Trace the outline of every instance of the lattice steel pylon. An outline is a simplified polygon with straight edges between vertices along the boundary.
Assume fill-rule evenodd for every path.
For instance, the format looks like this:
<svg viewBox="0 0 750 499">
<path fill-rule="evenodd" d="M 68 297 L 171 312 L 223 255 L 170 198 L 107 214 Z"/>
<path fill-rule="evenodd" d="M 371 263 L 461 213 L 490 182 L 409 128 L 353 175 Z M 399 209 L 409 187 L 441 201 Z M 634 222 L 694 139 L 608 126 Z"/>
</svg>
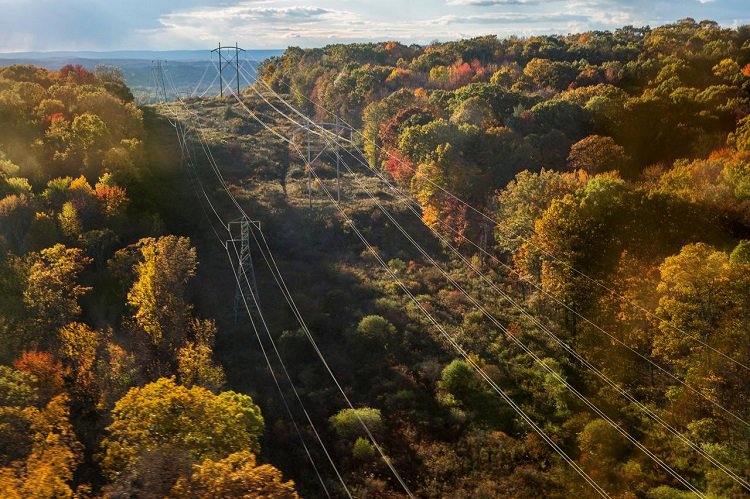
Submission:
<svg viewBox="0 0 750 499">
<path fill-rule="evenodd" d="M 226 242 L 236 247 L 236 243 L 240 243 L 240 248 L 238 259 L 239 284 L 236 290 L 234 304 L 234 323 L 238 323 L 244 307 L 243 298 L 254 297 L 252 300 L 248 300 L 248 304 L 257 308 L 256 304 L 259 303 L 259 297 L 253 262 L 250 242 L 252 226 L 260 229 L 260 222 L 254 221 L 243 215 L 239 221 L 229 222 L 230 239 Z"/>
<path fill-rule="evenodd" d="M 240 62 L 239 58 L 240 52 L 245 52 L 245 49 L 240 48 L 236 42 L 234 47 L 228 46 L 223 46 L 219 43 L 218 48 L 211 50 L 211 53 L 217 53 L 218 57 L 218 72 L 220 91 L 220 96 L 224 97 L 225 80 L 223 74 L 224 65 L 232 65 L 235 67 L 236 77 L 236 88 L 237 96 L 240 96 Z M 229 57 L 224 56 L 224 52 L 234 52 L 234 60 Z M 231 83 L 231 78 L 227 83 L 227 85 Z"/>
<path fill-rule="evenodd" d="M 335 155 L 336 177 L 336 202 L 340 202 L 341 196 L 341 182 L 340 175 L 341 153 L 341 145 L 340 140 L 342 136 L 342 131 L 349 131 L 350 136 L 348 142 L 352 143 L 355 130 L 350 126 L 343 123 L 337 118 L 335 122 L 326 122 L 314 123 L 312 120 L 308 119 L 303 126 L 298 127 L 292 131 L 291 141 L 294 141 L 297 134 L 301 132 L 305 132 L 306 154 L 307 188 L 308 192 L 309 208 L 312 208 L 312 192 L 313 180 L 312 169 L 315 162 L 326 152 L 331 152 Z M 326 136 L 321 139 L 320 134 L 316 131 L 321 129 L 325 130 Z M 317 139 L 314 144 L 311 130 L 316 130 L 315 137 Z M 313 148 L 317 149 L 316 155 L 312 156 Z"/>
</svg>

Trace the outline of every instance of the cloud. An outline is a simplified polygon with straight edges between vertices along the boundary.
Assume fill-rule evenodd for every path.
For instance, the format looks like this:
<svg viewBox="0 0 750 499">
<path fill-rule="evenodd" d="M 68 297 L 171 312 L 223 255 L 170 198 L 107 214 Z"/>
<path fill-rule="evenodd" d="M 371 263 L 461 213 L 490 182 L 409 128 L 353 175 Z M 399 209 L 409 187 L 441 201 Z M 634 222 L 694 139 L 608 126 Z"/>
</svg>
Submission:
<svg viewBox="0 0 750 499">
<path fill-rule="evenodd" d="M 338 37 L 353 38 L 362 35 L 362 31 L 356 28 L 364 24 L 358 15 L 350 12 L 311 5 L 292 5 L 280 7 L 258 4 L 266 2 L 242 2 L 237 4 L 220 6 L 215 8 L 199 8 L 173 11 L 159 17 L 160 28 L 142 31 L 142 36 L 152 44 L 161 43 L 180 43 L 194 46 L 197 42 L 204 46 L 206 42 L 214 43 L 224 41 L 229 37 L 240 40 L 252 40 L 253 47 L 274 47 L 285 46 L 289 40 L 308 40 L 313 38 L 319 40 Z"/>
<path fill-rule="evenodd" d="M 0 0 L 0 51 L 67 50 L 107 50 L 121 48 L 130 43 L 133 35 L 138 29 L 152 29 L 160 27 L 157 17 L 176 8 L 190 8 L 205 2 L 205 0 L 130 0 L 126 2 L 104 2 L 96 0 Z"/>
<path fill-rule="evenodd" d="M 279 7 L 263 4 L 244 2 L 211 9 L 203 8 L 179 10 L 160 16 L 160 29 L 144 31 L 143 36 L 155 45 L 161 40 L 189 44 L 226 41 L 227 35 L 237 40 L 250 39 L 255 46 L 275 47 L 284 46 L 292 41 L 296 44 L 307 46 L 338 42 L 396 39 L 409 43 L 426 43 L 435 39 L 442 40 L 473 37 L 493 33 L 501 35 L 516 33 L 524 35 L 534 32 L 568 32 L 580 25 L 586 25 L 591 19 L 586 15 L 563 12 L 479 12 L 473 15 L 459 15 L 447 14 L 430 17 L 393 19 L 379 19 L 368 12 L 341 10 L 313 5 L 290 5 Z M 511 2 L 520 0 L 455 0 L 477 2 L 496 1 Z M 354 1 L 345 4 L 354 9 Z"/>
<path fill-rule="evenodd" d="M 518 24 L 557 23 L 578 22 L 583 22 L 588 20 L 587 16 L 571 14 L 532 14 L 510 13 L 504 14 L 501 13 L 497 14 L 482 14 L 470 16 L 465 16 L 447 15 L 427 22 L 438 25 L 461 24 L 487 25 Z"/>
<path fill-rule="evenodd" d="M 178 22 L 196 24 L 207 21 L 258 22 L 274 22 L 278 23 L 295 22 L 318 19 L 338 15 L 338 11 L 312 6 L 268 7 L 257 7 L 243 4 L 227 7 L 173 12 L 160 17 L 159 21 L 164 24 L 171 25 Z"/>
<path fill-rule="evenodd" d="M 467 6 L 486 7 L 502 5 L 537 5 L 541 2 L 538 0 L 447 0 L 445 4 L 455 6 Z"/>
</svg>

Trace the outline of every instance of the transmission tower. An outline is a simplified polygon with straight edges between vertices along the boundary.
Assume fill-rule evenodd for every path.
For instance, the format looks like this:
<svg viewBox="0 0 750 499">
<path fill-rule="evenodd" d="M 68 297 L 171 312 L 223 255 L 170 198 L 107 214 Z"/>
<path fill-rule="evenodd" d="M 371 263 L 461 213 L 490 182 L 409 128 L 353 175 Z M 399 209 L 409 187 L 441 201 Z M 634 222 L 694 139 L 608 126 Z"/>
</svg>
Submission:
<svg viewBox="0 0 750 499">
<path fill-rule="evenodd" d="M 249 301 L 250 306 L 259 301 L 259 297 L 255 275 L 251 250 L 250 242 L 252 226 L 260 229 L 260 222 L 251 220 L 244 215 L 240 220 L 229 223 L 229 230 L 231 239 L 227 240 L 228 245 L 238 243 L 240 244 L 240 250 L 238 258 L 238 278 L 239 283 L 235 293 L 234 310 L 234 320 L 236 325 L 243 310 L 243 297 L 254 296 L 254 300 Z"/>
<path fill-rule="evenodd" d="M 306 145 L 306 160 L 307 180 L 309 207 L 312 208 L 312 169 L 315 162 L 326 152 L 331 151 L 335 154 L 336 164 L 336 190 L 337 202 L 340 202 L 340 167 L 341 159 L 340 148 L 341 150 L 340 139 L 343 131 L 349 131 L 350 137 L 349 142 L 352 141 L 354 129 L 347 125 L 341 123 L 338 117 L 334 123 L 327 122 L 315 123 L 309 119 L 304 125 L 297 128 L 292 131 L 292 141 L 298 133 L 304 132 Z M 322 141 L 312 142 L 313 135 L 319 138 L 320 128 L 329 129 L 335 134 L 332 145 L 330 141 Z"/>
<path fill-rule="evenodd" d="M 235 74 L 237 95 L 240 96 L 240 75 L 239 56 L 240 52 L 245 52 L 245 49 L 239 48 L 236 42 L 234 47 L 230 46 L 222 46 L 220 42 L 217 48 L 212 50 L 211 53 L 217 53 L 218 57 L 218 65 L 220 92 L 220 96 L 223 97 L 223 91 L 225 87 L 224 79 L 223 75 L 224 65 L 234 66 L 236 75 Z M 233 56 L 232 58 L 231 52 L 233 52 Z M 228 56 L 225 54 L 231 54 Z"/>
</svg>

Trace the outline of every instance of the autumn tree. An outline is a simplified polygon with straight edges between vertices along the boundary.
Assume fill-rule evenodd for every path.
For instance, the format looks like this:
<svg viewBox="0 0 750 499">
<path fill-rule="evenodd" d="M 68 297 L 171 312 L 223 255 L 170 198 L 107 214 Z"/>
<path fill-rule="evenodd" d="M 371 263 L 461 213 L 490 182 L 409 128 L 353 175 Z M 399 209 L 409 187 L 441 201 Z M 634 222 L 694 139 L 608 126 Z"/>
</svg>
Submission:
<svg viewBox="0 0 750 499">
<path fill-rule="evenodd" d="M 474 206 L 482 206 L 486 201 L 483 195 L 487 188 L 486 179 L 474 164 L 469 163 L 450 143 L 437 147 L 433 157 L 418 165 L 416 174 L 412 180 L 412 189 L 422 208 L 424 223 L 441 232 L 459 244 L 463 243 L 463 237 L 476 238 L 477 225 L 471 224 L 471 218 L 476 218 L 476 213 L 469 211 L 466 205 L 458 199 L 464 200 Z"/>
<path fill-rule="evenodd" d="M 39 329 L 40 339 L 43 343 L 49 340 L 45 335 L 70 322 L 82 312 L 77 299 L 91 289 L 78 284 L 78 278 L 83 269 L 91 260 L 83 254 L 83 250 L 76 248 L 68 248 L 61 244 L 54 246 L 28 256 L 29 267 L 27 283 L 23 294 L 24 300 L 31 313 L 32 318 Z"/>
<path fill-rule="evenodd" d="M 100 386 L 100 405 L 110 410 L 117 401 L 123 397 L 131 387 L 145 383 L 144 368 L 134 352 L 130 352 L 108 338 L 100 348 L 95 367 L 95 374 Z"/>
<path fill-rule="evenodd" d="M 694 387 L 732 411 L 744 411 L 750 399 L 750 390 L 741 382 L 745 375 L 742 365 L 750 359 L 750 350 L 746 341 L 750 319 L 748 314 L 750 283 L 747 264 L 729 257 L 726 253 L 703 243 L 685 245 L 678 254 L 666 258 L 659 268 L 661 279 L 658 285 L 659 306 L 657 312 L 663 320 L 659 322 L 659 329 L 654 338 L 654 353 Z M 722 447 L 727 439 L 747 438 L 747 430 L 720 423 L 722 419 L 707 403 L 681 387 L 674 387 L 672 397 L 681 419 L 687 423 L 713 429 L 701 432 L 700 439 Z M 728 448 L 724 451 L 735 460 L 744 459 Z"/>
<path fill-rule="evenodd" d="M 207 459 L 201 463 L 194 465 L 192 474 L 188 477 L 179 479 L 169 495 L 179 499 L 201 499 L 213 497 L 224 497 L 249 498 L 262 497 L 272 499 L 298 499 L 293 482 L 289 481 L 284 482 L 280 471 L 271 465 L 258 465 L 254 454 L 248 451 L 242 451 L 231 454 L 223 459 L 217 460 Z"/>
<path fill-rule="evenodd" d="M 660 268 L 661 280 L 658 286 L 659 296 L 659 306 L 658 313 L 666 320 L 660 324 L 660 333 L 654 340 L 655 353 L 672 365 L 684 369 L 688 366 L 690 356 L 702 352 L 704 348 L 697 340 L 704 342 L 713 342 L 712 335 L 718 333 L 718 326 L 723 312 L 727 305 L 726 291 L 728 287 L 727 270 L 729 259 L 727 254 L 702 243 L 684 246 L 679 254 L 666 258 Z"/>
<path fill-rule="evenodd" d="M 541 283 L 544 288 L 573 309 L 585 315 L 592 306 L 601 289 L 590 284 L 589 278 L 602 278 L 614 269 L 622 252 L 624 241 L 631 237 L 629 221 L 633 220 L 627 209 L 632 209 L 630 194 L 624 181 L 613 175 L 599 175 L 574 193 L 554 200 L 536 223 L 534 234 L 528 244 L 535 252 L 528 253 L 541 259 Z M 572 332 L 576 330 L 576 316 L 565 315 Z M 525 265 L 529 271 L 537 264 L 537 259 L 526 259 Z"/>
<path fill-rule="evenodd" d="M 177 360 L 178 364 L 177 371 L 180 383 L 188 387 L 196 385 L 217 392 L 226 384 L 226 377 L 221 366 L 216 363 L 213 358 L 213 348 L 217 331 L 214 321 L 194 319 L 191 323 L 193 339 L 187 341 L 177 352 Z"/>
<path fill-rule="evenodd" d="M 616 171 L 622 173 L 625 171 L 628 164 L 628 158 L 623 147 L 619 146 L 611 137 L 607 137 L 596 135 L 591 135 L 581 140 L 573 145 L 568 156 L 568 167 L 573 170 L 583 170 L 592 175 L 609 171 Z"/>
<path fill-rule="evenodd" d="M 549 170 L 542 169 L 539 173 L 533 173 L 526 171 L 520 172 L 498 195 L 498 223 L 495 237 L 499 248 L 512 254 L 516 252 L 533 233 L 535 223 L 549 206 L 554 199 L 562 197 L 573 192 L 587 181 L 587 176 L 581 175 L 563 174 Z"/>
<path fill-rule="evenodd" d="M 82 395 L 95 398 L 97 389 L 97 382 L 94 370 L 99 346 L 102 341 L 102 335 L 85 324 L 77 322 L 71 322 L 58 330 L 59 354 L 71 371 L 77 391 Z"/>
<path fill-rule="evenodd" d="M 134 318 L 139 327 L 148 335 L 155 346 L 162 349 L 175 348 L 184 337 L 187 328 L 190 306 L 187 300 L 187 283 L 195 274 L 197 263 L 196 250 L 190 246 L 189 238 L 173 236 L 165 236 L 157 239 L 143 239 L 138 243 L 139 259 L 135 266 L 136 280 L 128 294 L 128 304 L 135 309 Z"/>
<path fill-rule="evenodd" d="M 61 395 L 54 398 L 42 409 L 29 408 L 25 410 L 25 416 L 28 420 L 30 433 L 33 437 L 30 453 L 12 466 L 0 468 L 0 489 L 5 497 L 16 499 L 31 497 L 50 497 L 72 498 L 74 492 L 72 483 L 75 470 L 81 459 L 81 447 L 76 438 L 69 420 L 68 400 L 66 396 Z M 23 437 L 20 435 L 13 438 Z"/>
<path fill-rule="evenodd" d="M 31 350 L 23 352 L 20 357 L 13 362 L 15 368 L 33 377 L 32 385 L 38 394 L 41 402 L 46 404 L 56 395 L 60 394 L 63 390 L 65 382 L 63 378 L 65 371 L 60 361 L 56 359 L 52 353 L 48 352 Z"/>
<path fill-rule="evenodd" d="M 107 476 L 116 481 L 131 483 L 138 480 L 138 474 L 144 471 L 141 461 L 153 457 L 150 452 L 159 448 L 176 459 L 186 459 L 190 462 L 200 462 L 206 459 L 222 459 L 235 452 L 249 450 L 255 453 L 259 452 L 259 438 L 264 425 L 260 410 L 249 396 L 231 392 L 223 392 L 217 395 L 204 388 L 197 386 L 189 388 L 176 384 L 173 379 L 162 378 L 141 388 L 133 388 L 117 403 L 112 411 L 112 422 L 107 429 L 107 436 L 102 443 L 102 466 Z"/>
<path fill-rule="evenodd" d="M 548 87 L 560 90 L 564 89 L 575 79 L 578 72 L 570 63 L 554 61 L 540 58 L 535 58 L 527 63 L 523 70 L 523 74 L 532 79 L 539 87 Z"/>
</svg>

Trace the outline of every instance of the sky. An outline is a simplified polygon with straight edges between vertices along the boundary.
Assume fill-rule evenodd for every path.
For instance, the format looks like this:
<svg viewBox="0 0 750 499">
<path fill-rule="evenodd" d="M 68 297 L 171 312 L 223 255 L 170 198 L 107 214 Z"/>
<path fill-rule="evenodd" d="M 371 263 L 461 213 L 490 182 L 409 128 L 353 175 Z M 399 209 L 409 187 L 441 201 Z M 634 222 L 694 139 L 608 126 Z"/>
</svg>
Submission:
<svg viewBox="0 0 750 499">
<path fill-rule="evenodd" d="M 614 29 L 625 25 L 654 26 L 689 17 L 714 20 L 727 27 L 750 23 L 750 0 L 220 0 L 0 0 L 0 52 L 79 50 L 165 50 L 202 49 L 237 42 L 246 49 L 283 48 L 290 46 L 312 47 L 341 42 L 396 40 L 406 43 L 426 43 L 493 34 L 501 36 L 580 32 L 593 29 Z"/>
</svg>

